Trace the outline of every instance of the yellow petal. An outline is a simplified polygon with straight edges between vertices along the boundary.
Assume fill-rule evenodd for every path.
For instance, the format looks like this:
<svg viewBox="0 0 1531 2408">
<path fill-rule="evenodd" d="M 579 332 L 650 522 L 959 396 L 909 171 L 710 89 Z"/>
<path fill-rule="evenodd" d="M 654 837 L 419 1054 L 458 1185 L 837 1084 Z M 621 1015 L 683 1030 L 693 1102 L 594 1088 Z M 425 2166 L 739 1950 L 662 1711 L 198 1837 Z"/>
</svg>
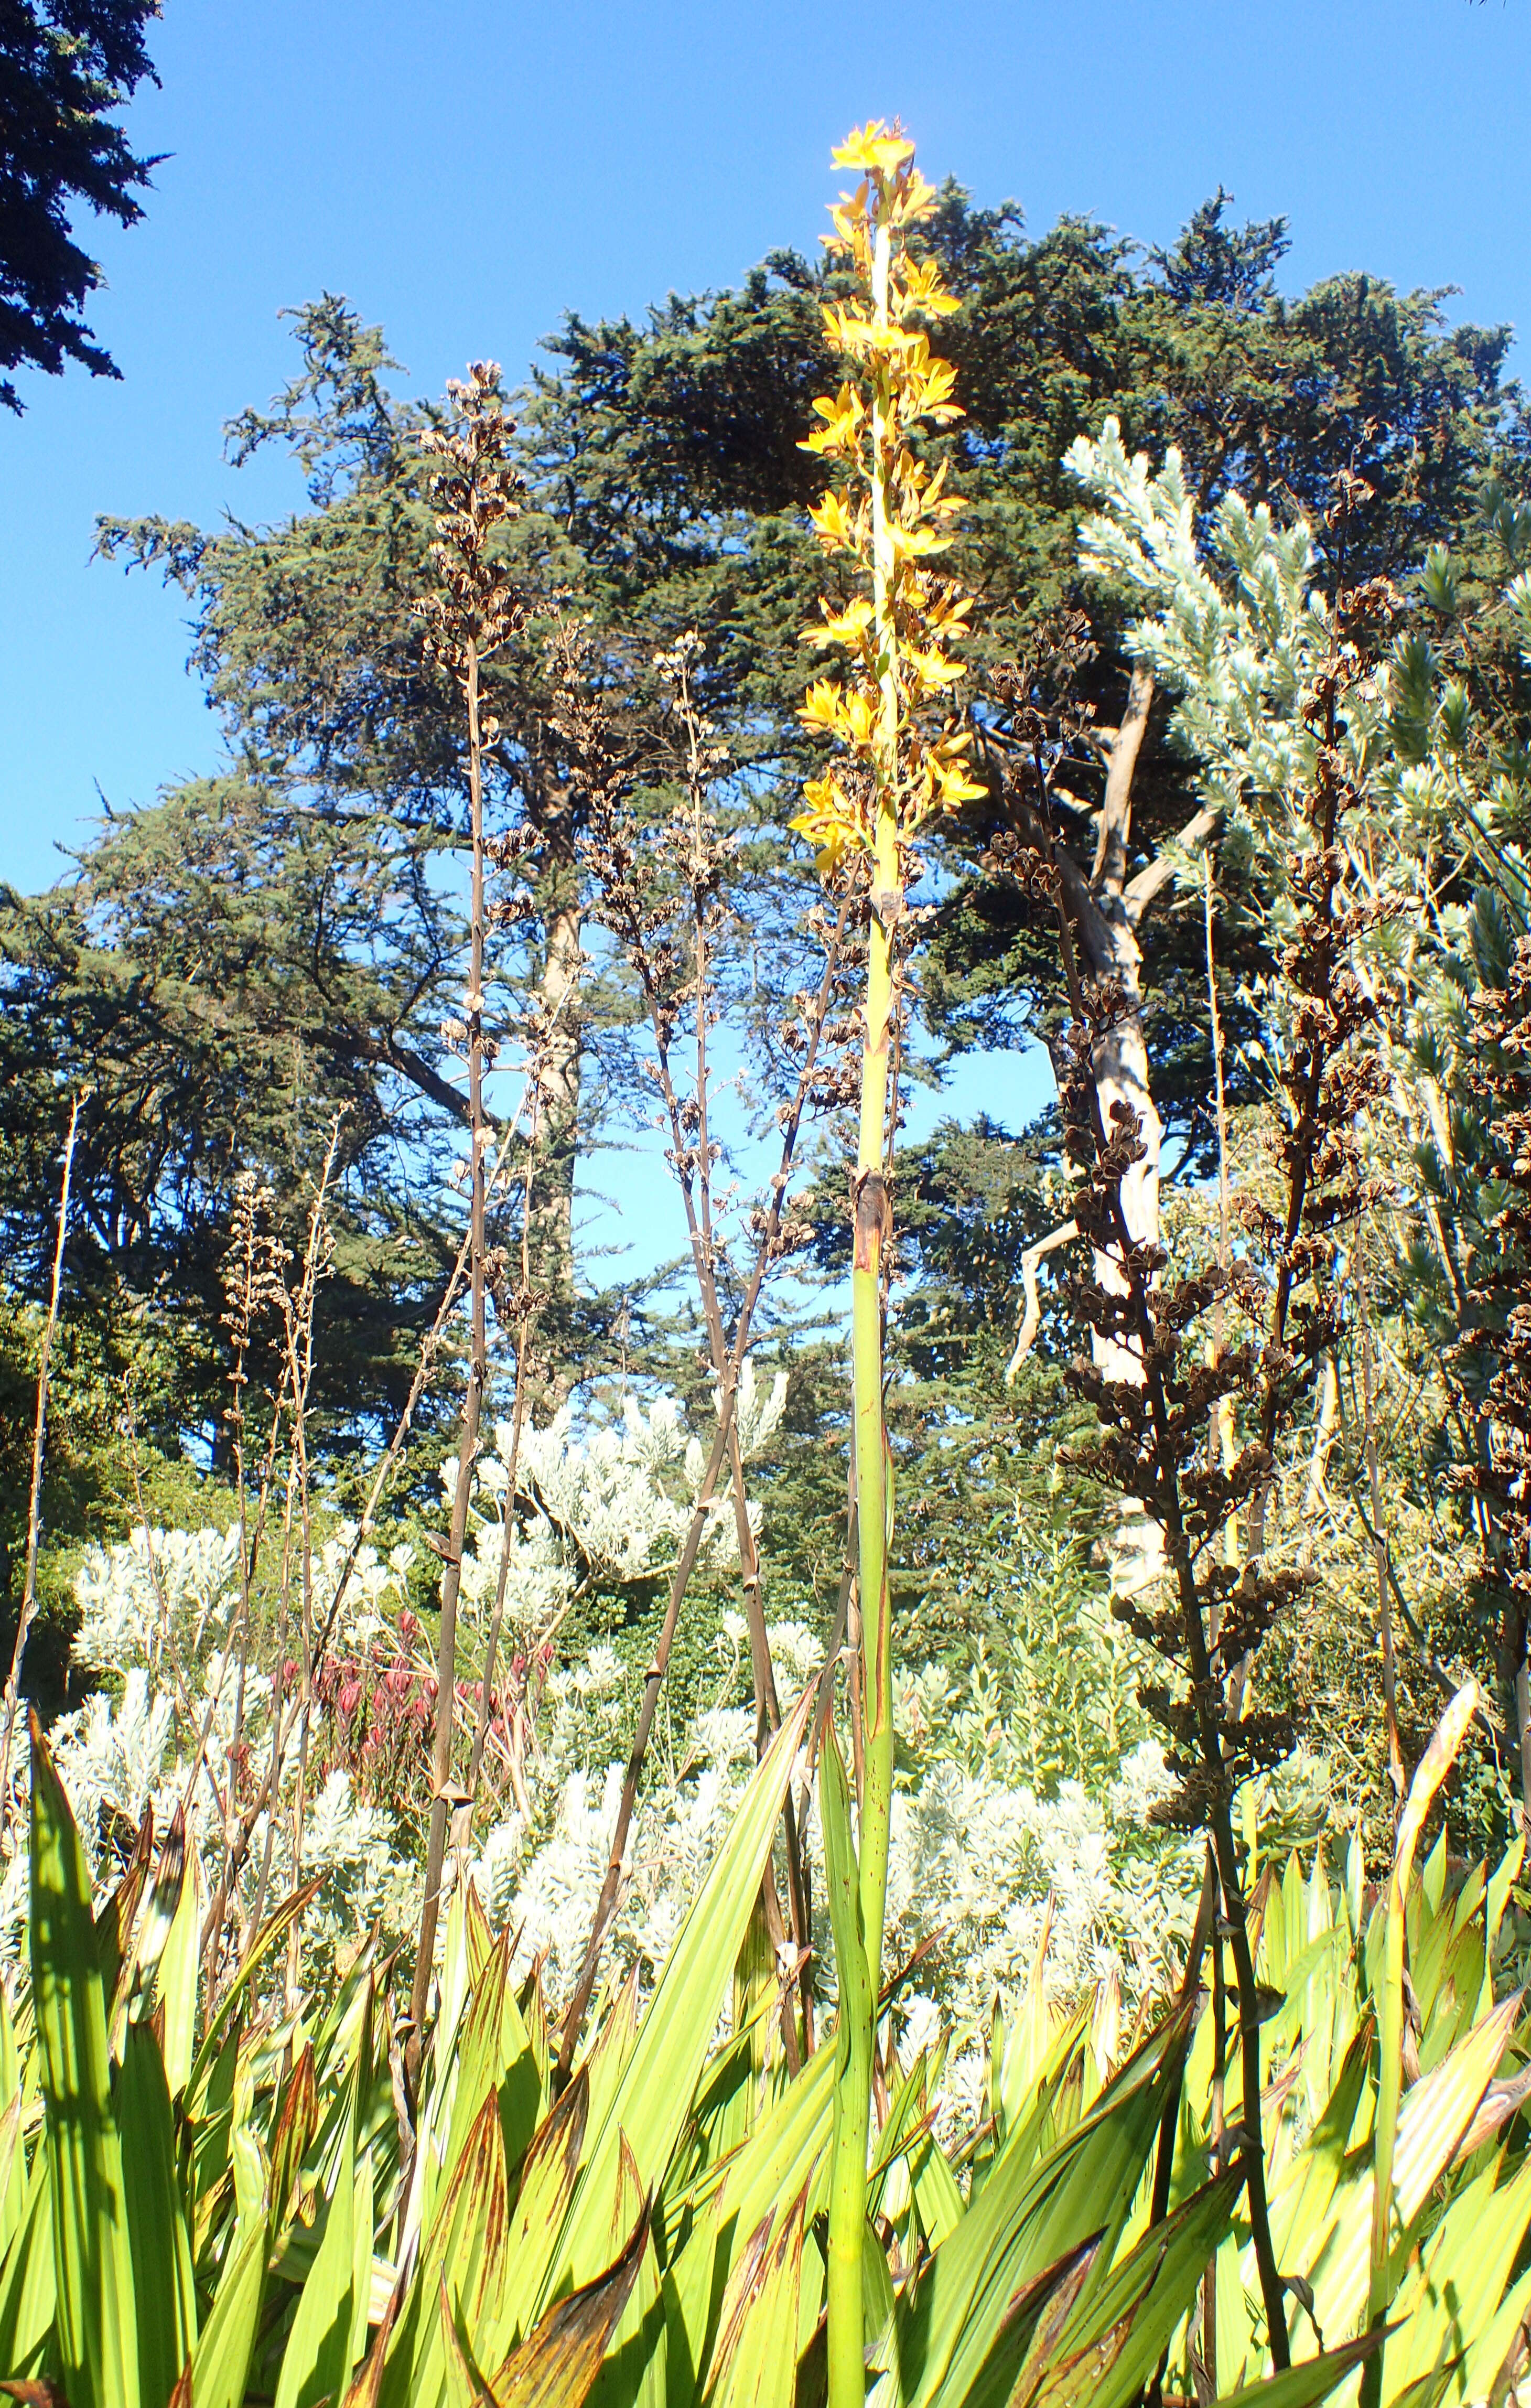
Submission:
<svg viewBox="0 0 1531 2408">
<path fill-rule="evenodd" d="M 874 121 L 860 128 L 854 129 L 831 155 L 834 165 L 889 178 L 915 155 L 915 144 L 904 137 L 889 133 L 883 121 Z"/>
</svg>

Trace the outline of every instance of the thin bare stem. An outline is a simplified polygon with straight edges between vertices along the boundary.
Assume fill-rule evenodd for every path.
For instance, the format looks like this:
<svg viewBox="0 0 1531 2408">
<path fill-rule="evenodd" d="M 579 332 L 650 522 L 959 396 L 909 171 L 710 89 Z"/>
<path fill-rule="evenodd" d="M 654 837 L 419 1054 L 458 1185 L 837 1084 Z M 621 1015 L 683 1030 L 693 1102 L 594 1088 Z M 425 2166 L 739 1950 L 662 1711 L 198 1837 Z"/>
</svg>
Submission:
<svg viewBox="0 0 1531 2408">
<path fill-rule="evenodd" d="M 384 1493 L 391 1480 L 427 1385 L 459 1296 L 470 1252 L 471 1227 L 465 1228 L 432 1322 L 421 1342 L 410 1387 L 388 1444 L 377 1466 L 314 1647 L 314 1664 L 322 1664 L 363 1547 L 368 1542 Z M 255 1825 L 279 1789 L 279 1778 L 300 1707 L 296 1696 L 273 1719 L 273 1742 L 267 1769 L 251 1799 L 238 1813 L 235 1844 L 224 1871 L 222 1892 L 214 1902 L 214 1915 L 221 1916 L 241 1873 Z M 498 1186 L 522 1115 L 533 1096 L 528 1081 L 514 1111 L 501 1128 L 500 1144 L 489 1182 L 491 1195 Z M 284 1524 L 284 1571 L 279 1588 L 278 1663 L 285 1661 L 288 1578 L 285 1555 L 291 1534 Z M 270 1824 L 256 1900 L 264 1908 L 271 1858 Z M 216 1927 L 211 1916 L 203 1933 L 206 1945 Z"/>
<path fill-rule="evenodd" d="M 452 1797 L 450 1792 L 456 1677 L 456 1619 L 470 1495 L 487 1373 L 485 1322 L 486 1182 L 485 1159 L 488 1132 L 483 1105 L 484 840 L 478 645 L 472 637 L 465 639 L 465 698 L 468 717 L 472 864 L 469 986 L 465 1000 L 472 1157 L 470 1221 L 470 1352 L 448 1548 L 440 1587 L 436 1709 L 432 1769 L 433 1791 L 421 1931 L 410 2006 L 411 2028 L 407 2062 L 417 2066 L 433 1967 L 441 1879 Z"/>
<path fill-rule="evenodd" d="M 1205 936 L 1210 1036 L 1214 1072 L 1215 1112 L 1218 1146 L 1220 1230 L 1219 1263 L 1226 1269 L 1230 1246 L 1230 1190 L 1223 1041 L 1216 980 L 1211 852 L 1209 843 L 1203 853 Z"/>
<path fill-rule="evenodd" d="M 41 1509 L 51 1354 L 59 1315 L 67 1230 L 73 1159 L 83 1095 L 77 1095 L 72 1102 L 64 1152 L 59 1211 L 49 1307 L 40 1346 L 29 1492 L 27 1542 L 21 1610 L 6 1692 L 5 1737 L 0 1744 L 0 1813 L 8 1814 L 10 1761 L 26 1643 L 36 1609 L 36 1577 L 41 1525 Z"/>
<path fill-rule="evenodd" d="M 740 1307 L 734 1341 L 719 1384 L 717 1433 L 696 1494 L 693 1515 L 675 1570 L 654 1657 L 649 1669 L 624 1778 L 607 1870 L 593 1919 L 592 1933 L 562 2027 L 558 2062 L 559 2079 L 566 2080 L 599 1965 L 605 1935 L 615 1908 L 630 1828 L 659 1698 L 665 1679 L 680 1606 L 697 1558 L 733 1427 L 738 1382 L 764 1280 L 778 1245 L 802 1121 L 811 1096 L 824 1025 L 837 981 L 851 903 L 846 896 L 826 946 L 825 961 L 796 1090 L 784 1111 L 780 1165 L 773 1178 L 753 1268 Z"/>
<path fill-rule="evenodd" d="M 1371 1511 L 1369 1535 L 1378 1596 L 1378 1625 L 1382 1647 L 1384 1726 L 1390 1795 L 1390 1819 L 1395 1836 L 1406 1793 L 1406 1776 L 1397 1720 L 1396 1672 L 1387 1543 L 1376 1429 L 1376 1376 L 1367 1276 L 1363 1251 L 1357 1250 L 1357 1292 L 1360 1324 L 1365 1458 Z"/>
<path fill-rule="evenodd" d="M 467 1781 L 470 1817 L 476 1801 L 482 1760 L 492 1718 L 494 1680 L 514 1537 L 518 1468 L 528 1387 L 528 1356 L 535 1316 L 530 1252 L 536 1153 L 541 1127 L 541 1066 L 538 1060 L 534 1074 L 534 1104 L 522 1175 L 520 1286 L 516 1305 L 516 1368 L 512 1406 L 510 1453 L 506 1467 L 506 1485 L 500 1534 L 500 1555 L 494 1608 L 488 1638 L 479 1715 L 473 1740 Z M 524 1812 L 528 1801 L 518 1793 L 517 1805 Z"/>
<path fill-rule="evenodd" d="M 301 1886 L 308 1749 L 311 1727 L 315 1671 L 312 1571 L 313 1565 L 311 1475 L 308 1443 L 308 1409 L 313 1371 L 313 1337 L 319 1287 L 329 1260 L 328 1197 L 337 1156 L 342 1113 L 336 1113 L 310 1213 L 301 1279 L 295 1298 L 283 1287 L 284 1354 L 289 1402 L 290 1458 L 296 1493 L 300 1547 L 299 1692 L 301 1701 L 296 1773 L 292 1812 L 293 1886 Z M 294 1921 L 288 1938 L 287 1978 L 290 2009 L 295 2013 L 299 1999 L 300 1928 Z"/>
</svg>

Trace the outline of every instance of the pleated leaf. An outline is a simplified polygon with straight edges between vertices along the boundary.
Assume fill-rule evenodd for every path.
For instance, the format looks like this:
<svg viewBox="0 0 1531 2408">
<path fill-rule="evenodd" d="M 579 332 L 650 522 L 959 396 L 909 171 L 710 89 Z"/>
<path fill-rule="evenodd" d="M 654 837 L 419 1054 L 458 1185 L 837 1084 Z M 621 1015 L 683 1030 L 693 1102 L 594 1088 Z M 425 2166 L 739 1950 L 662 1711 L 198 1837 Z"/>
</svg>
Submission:
<svg viewBox="0 0 1531 2408">
<path fill-rule="evenodd" d="M 1182 2052 L 1187 2020 L 1183 2011 L 1169 2017 L 1117 2074 L 1090 2115 L 1038 2164 L 1031 2162 L 1027 2131 L 1015 2134 L 990 2169 L 982 2192 L 923 2270 L 912 2306 L 903 2306 L 900 2357 L 909 2408 L 957 2408 L 974 2387 L 1018 2299 L 1037 2277 L 1098 2234 L 1105 2237 L 1100 2264 L 1107 2264 L 1154 2143 L 1167 2084 Z"/>
<path fill-rule="evenodd" d="M 191 2355 L 196 2337 L 196 2307 L 189 2239 L 177 2180 L 173 2112 L 163 2063 L 151 2030 L 141 2023 L 127 2026 L 118 2094 L 129 2231 L 134 2269 L 142 2408 L 163 2408 Z"/>
<path fill-rule="evenodd" d="M 764 1872 L 792 1768 L 814 1699 L 810 1688 L 777 1731 L 734 1817 L 728 1835 L 678 1933 L 604 2118 L 592 2126 L 588 2155 L 537 2304 L 545 2307 L 565 2286 L 604 2264 L 622 2135 L 626 2136 L 646 2190 L 657 2191 L 689 2112 Z"/>
<path fill-rule="evenodd" d="M 264 2292 L 266 2263 L 266 2230 L 264 2217 L 235 2232 L 211 2309 L 196 2343 L 192 2364 L 193 2408 L 243 2408 Z"/>
<path fill-rule="evenodd" d="M 777 2216 L 773 2232 L 769 2219 L 752 2234 L 731 2278 L 723 2299 L 718 2341 L 713 2351 L 707 2397 L 710 2408 L 792 2408 L 796 2386 L 796 2340 L 808 2190 L 806 2185 Z"/>
<path fill-rule="evenodd" d="M 71 2408 L 139 2408 L 137 2317 L 120 2137 L 111 2094 L 106 2014 L 86 1863 L 68 1802 L 34 1715 L 32 1726 L 31 1881 L 30 1937 L 34 2000 L 46 2108 L 56 2288 L 56 2348 L 63 2386 Z"/>
</svg>

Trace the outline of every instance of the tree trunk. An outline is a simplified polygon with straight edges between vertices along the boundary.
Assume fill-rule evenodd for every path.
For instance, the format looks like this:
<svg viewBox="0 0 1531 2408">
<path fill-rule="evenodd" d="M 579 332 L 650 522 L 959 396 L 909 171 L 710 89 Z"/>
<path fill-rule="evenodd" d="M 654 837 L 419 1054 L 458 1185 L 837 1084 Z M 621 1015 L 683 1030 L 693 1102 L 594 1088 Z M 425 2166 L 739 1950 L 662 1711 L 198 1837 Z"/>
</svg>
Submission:
<svg viewBox="0 0 1531 2408">
<path fill-rule="evenodd" d="M 1146 1154 L 1122 1180 L 1122 1200 L 1128 1229 L 1135 1241 L 1156 1242 L 1159 1230 L 1159 1181 L 1163 1126 L 1152 1098 L 1140 983 L 1141 953 L 1123 906 L 1118 903 L 1116 911 L 1107 923 L 1109 948 L 1103 966 L 1091 962 L 1096 975 L 1116 979 L 1132 1009 L 1103 1039 L 1095 1054 L 1095 1083 L 1105 1129 L 1111 1132 L 1113 1107 L 1120 1102 L 1138 1113 Z"/>
<path fill-rule="evenodd" d="M 1159 1235 L 1159 1182 L 1163 1125 L 1152 1098 L 1142 1004 L 1141 954 L 1134 924 L 1137 914 L 1127 878 L 1130 845 L 1132 782 L 1155 690 L 1152 674 L 1140 664 L 1132 672 L 1125 710 L 1112 747 L 1090 887 L 1094 911 L 1078 916 L 1080 937 L 1094 978 L 1118 985 L 1126 1010 L 1097 1045 L 1094 1066 L 1102 1125 L 1110 1135 L 1115 1106 L 1123 1104 L 1137 1114 L 1145 1153 L 1120 1182 L 1123 1215 L 1134 1242 L 1155 1243 Z M 1136 1500 L 1123 1499 L 1112 1547 L 1112 1588 L 1131 1594 L 1157 1577 L 1163 1570 L 1163 1535 Z M 1141 1384 L 1142 1362 L 1133 1346 L 1095 1334 L 1092 1352 L 1097 1368 L 1115 1382 Z M 1126 1292 L 1120 1269 L 1111 1257 L 1095 1255 L 1095 1277 L 1109 1292 Z"/>
<path fill-rule="evenodd" d="M 531 1275 L 538 1292 L 536 1338 L 530 1354 L 527 1407 L 544 1417 L 562 1402 L 570 1385 L 569 1367 L 577 1353 L 573 1325 L 575 1296 L 574 1197 L 578 1162 L 582 1053 L 582 919 L 574 794 L 553 765 L 544 763 L 526 793 L 528 819 L 536 830 L 536 874 L 543 939 L 534 1006 L 538 1039 L 537 1138 L 536 1179 L 528 1227 Z"/>
<path fill-rule="evenodd" d="M 581 968 L 581 917 L 577 899 L 553 906 L 547 919 L 546 950 L 538 997 L 544 1030 L 539 1100 L 542 1142 L 540 1152 L 542 1200 L 534 1221 L 538 1239 L 539 1276 L 555 1309 L 572 1304 L 574 1289 L 573 1204 L 578 1144 L 581 1068 L 581 1038 L 579 995 Z"/>
<path fill-rule="evenodd" d="M 1140 664 L 1132 672 L 1126 706 L 1112 747 L 1090 886 L 1097 911 L 1080 932 L 1095 978 L 1118 983 L 1128 1008 L 1125 1016 L 1103 1039 L 1095 1053 L 1095 1081 L 1104 1129 L 1111 1134 L 1113 1106 L 1121 1102 L 1138 1113 L 1146 1154 L 1122 1182 L 1122 1201 L 1129 1233 L 1136 1241 L 1157 1240 L 1159 1168 L 1163 1131 L 1152 1099 L 1142 1010 L 1141 961 L 1127 883 L 1133 779 L 1154 694 L 1152 675 Z"/>
</svg>

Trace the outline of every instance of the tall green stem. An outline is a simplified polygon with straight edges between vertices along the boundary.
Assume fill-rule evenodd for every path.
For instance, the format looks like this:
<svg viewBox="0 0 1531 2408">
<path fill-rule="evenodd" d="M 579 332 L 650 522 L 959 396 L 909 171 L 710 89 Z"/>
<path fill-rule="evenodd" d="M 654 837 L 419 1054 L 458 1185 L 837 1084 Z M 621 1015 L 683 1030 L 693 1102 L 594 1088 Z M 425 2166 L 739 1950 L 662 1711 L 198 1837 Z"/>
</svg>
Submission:
<svg viewBox="0 0 1531 2408">
<path fill-rule="evenodd" d="M 895 557 L 888 501 L 888 478 L 897 430 L 891 412 L 886 363 L 880 355 L 873 373 L 871 509 L 874 632 L 880 706 L 874 761 L 876 800 L 857 1165 L 853 1188 L 852 1374 L 862 1640 L 862 1788 L 859 1804 L 857 1887 L 866 1980 L 854 1984 L 840 1972 L 841 2018 L 858 2013 L 865 2028 L 848 2032 L 835 2122 L 828 2266 L 829 2408 L 860 2408 L 865 2387 L 862 2284 L 867 2146 L 886 1890 L 894 1758 L 891 1612 L 888 1578 L 890 1504 L 883 1399 L 882 1265 L 891 1222 L 886 1159 L 894 939 L 902 902 L 898 828 L 899 684 L 893 595 Z M 875 234 L 872 287 L 874 322 L 887 326 L 890 236 L 884 224 Z"/>
<path fill-rule="evenodd" d="M 889 1188 L 891 1033 L 896 1029 L 895 949 L 900 939 L 909 850 L 926 820 L 984 794 L 965 763 L 972 734 L 952 716 L 951 689 L 964 675 L 950 648 L 964 638 L 973 601 L 954 579 L 924 565 L 950 545 L 943 529 L 963 507 L 911 439 L 963 414 L 952 399 L 955 370 L 931 354 L 924 323 L 955 306 L 932 259 L 909 256 L 907 231 L 937 207 L 937 193 L 914 169 L 914 145 L 879 121 L 853 132 L 834 158 L 862 179 L 833 212 L 837 247 L 850 253 L 857 291 L 826 312 L 829 329 L 864 380 L 814 400 L 818 426 L 803 445 L 842 469 L 810 519 L 824 551 L 854 562 L 851 599 L 822 597 L 822 623 L 805 633 L 815 646 L 838 648 L 846 676 L 816 679 L 804 699 L 804 723 L 834 738 L 856 766 L 851 793 L 834 773 L 804 783 L 808 810 L 791 824 L 813 840 L 827 876 L 851 854 L 867 902 L 867 953 L 858 1142 L 852 1190 L 853 1498 L 859 1628 L 851 1698 L 858 1824 L 825 1793 L 825 1842 L 840 1988 L 828 2261 L 828 2408 L 862 2408 L 866 2377 L 863 2290 L 866 2189 L 894 1778 L 893 1654 L 888 1565 L 894 1507 L 883 1400 L 883 1294 L 892 1216 Z"/>
<path fill-rule="evenodd" d="M 886 1176 L 890 1029 L 893 1011 L 893 944 L 903 900 L 898 838 L 900 708 L 896 627 L 892 601 L 895 558 L 887 489 L 897 431 L 890 411 L 885 362 L 879 357 L 873 380 L 871 496 L 874 627 L 880 707 L 875 765 L 876 811 L 852 1254 L 852 1365 L 858 1498 L 859 1564 L 863 1638 L 864 1793 L 859 1801 L 860 1901 L 874 1999 L 879 1985 L 885 1902 L 893 1771 L 892 1645 L 887 1559 L 891 1517 L 883 1399 L 882 1268 L 893 1222 Z M 889 231 L 877 229 L 873 257 L 873 320 L 881 328 L 888 323 Z"/>
</svg>

